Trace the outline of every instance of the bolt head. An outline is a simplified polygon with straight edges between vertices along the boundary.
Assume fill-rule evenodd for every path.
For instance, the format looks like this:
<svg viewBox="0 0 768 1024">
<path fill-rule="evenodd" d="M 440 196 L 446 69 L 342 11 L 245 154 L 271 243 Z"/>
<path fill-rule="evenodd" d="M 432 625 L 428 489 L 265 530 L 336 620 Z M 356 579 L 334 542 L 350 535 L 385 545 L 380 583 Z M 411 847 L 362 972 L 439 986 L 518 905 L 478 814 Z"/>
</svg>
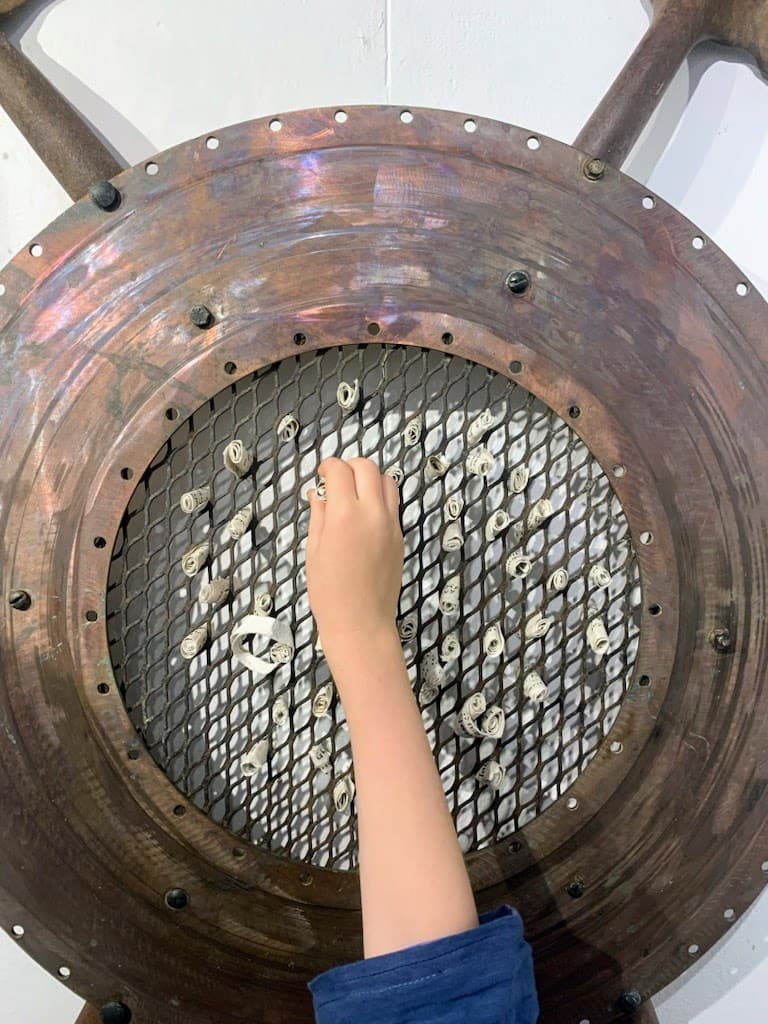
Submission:
<svg viewBox="0 0 768 1024">
<path fill-rule="evenodd" d="M 188 896 L 185 890 L 180 888 L 173 888 L 166 893 L 165 898 L 166 905 L 171 909 L 178 910 L 183 910 L 188 904 Z"/>
<path fill-rule="evenodd" d="M 619 1000 L 619 1008 L 626 1012 L 632 1012 L 640 1008 L 642 1002 L 642 998 L 640 994 L 636 989 L 626 991 L 622 994 Z"/>
<path fill-rule="evenodd" d="M 132 1013 L 129 1007 L 120 1002 L 111 1002 L 104 1005 L 100 1011 L 100 1019 L 103 1024 L 130 1024 L 132 1017 Z"/>
<path fill-rule="evenodd" d="M 507 275 L 506 282 L 507 288 L 515 294 L 522 294 L 527 290 L 530 284 L 530 278 L 527 272 L 523 270 L 513 270 Z"/>
<path fill-rule="evenodd" d="M 213 314 L 207 306 L 201 304 L 193 307 L 190 311 L 190 319 L 192 323 L 201 328 L 207 328 L 213 323 L 214 319 Z"/>
<path fill-rule="evenodd" d="M 568 885 L 567 889 L 568 895 L 575 899 L 580 898 L 585 894 L 585 884 L 580 880 L 574 880 Z"/>
<path fill-rule="evenodd" d="M 719 652 L 726 652 L 730 650 L 732 646 L 732 637 L 730 631 L 726 628 L 720 628 L 713 631 L 710 637 L 711 645 Z"/>
<path fill-rule="evenodd" d="M 598 180 L 604 176 L 606 165 L 604 161 L 598 158 L 590 158 L 584 165 L 584 173 L 587 178 L 591 180 Z"/>
<path fill-rule="evenodd" d="M 111 182 L 105 180 L 97 182 L 90 186 L 88 193 L 94 205 L 104 210 L 113 210 L 119 203 L 120 197 L 120 193 Z"/>
<path fill-rule="evenodd" d="M 12 590 L 9 595 L 9 604 L 16 610 L 24 611 L 30 609 L 32 601 L 30 595 L 27 591 L 21 590 Z"/>
</svg>

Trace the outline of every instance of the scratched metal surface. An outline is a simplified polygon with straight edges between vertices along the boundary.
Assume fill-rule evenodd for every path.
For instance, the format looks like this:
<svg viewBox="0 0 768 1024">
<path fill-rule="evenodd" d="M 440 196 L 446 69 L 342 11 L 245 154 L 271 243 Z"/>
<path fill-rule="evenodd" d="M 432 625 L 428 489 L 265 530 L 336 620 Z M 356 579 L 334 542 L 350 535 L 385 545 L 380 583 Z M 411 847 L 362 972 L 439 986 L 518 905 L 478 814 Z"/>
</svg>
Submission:
<svg viewBox="0 0 768 1024">
<path fill-rule="evenodd" d="M 726 928 L 721 907 L 743 911 L 766 880 L 765 661 L 766 522 L 765 303 L 715 244 L 693 250 L 694 224 L 612 167 L 594 182 L 583 175 L 584 152 L 506 124 L 446 111 L 364 106 L 338 123 L 332 109 L 297 111 L 222 130 L 216 150 L 197 138 L 115 178 L 122 202 L 109 214 L 79 201 L 17 256 L 0 278 L 0 555 L 3 591 L 28 590 L 31 608 L 3 608 L 0 624 L 0 800 L 8 811 L 0 823 L 0 917 L 5 928 L 34 919 L 26 947 L 47 968 L 71 964 L 73 988 L 99 1006 L 119 992 L 138 1019 L 167 1024 L 312 1019 L 306 978 L 362 954 L 358 877 L 243 843 L 178 792 L 136 734 L 113 675 L 106 621 L 110 555 L 136 484 L 176 428 L 170 409 L 183 421 L 229 384 L 295 355 L 297 331 L 307 339 L 301 355 L 367 342 L 444 350 L 443 334 L 453 334 L 452 353 L 518 382 L 572 428 L 612 482 L 637 552 L 643 599 L 634 673 L 609 737 L 567 793 L 503 841 L 465 855 L 481 911 L 511 898 L 522 911 L 537 957 L 544 1021 L 616 1020 L 619 994 L 629 986 L 648 996 L 687 966 L 691 942 L 706 950 Z M 505 288 L 506 275 L 516 267 L 528 270 L 532 286 L 520 296 Z M 215 316 L 208 330 L 189 323 L 189 308 L 203 301 Z M 184 910 L 169 910 L 164 895 L 176 887 L 188 894 Z M 717 629 L 731 631 L 726 651 L 710 643 Z"/>
</svg>

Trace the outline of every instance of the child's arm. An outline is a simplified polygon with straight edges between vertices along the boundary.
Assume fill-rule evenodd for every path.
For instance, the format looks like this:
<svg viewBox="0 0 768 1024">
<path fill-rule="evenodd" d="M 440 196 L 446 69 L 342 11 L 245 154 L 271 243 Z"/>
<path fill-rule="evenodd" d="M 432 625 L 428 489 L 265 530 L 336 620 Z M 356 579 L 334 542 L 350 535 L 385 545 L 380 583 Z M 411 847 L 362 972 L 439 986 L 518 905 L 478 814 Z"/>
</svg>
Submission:
<svg viewBox="0 0 768 1024">
<path fill-rule="evenodd" d="M 364 949 L 367 958 L 474 928 L 479 924 L 474 897 L 440 779 L 408 676 L 396 627 L 396 616 L 403 569 L 403 540 L 398 517 L 398 486 L 368 459 L 328 459 L 318 468 L 326 483 L 326 501 L 322 501 L 310 490 L 311 512 L 306 561 L 309 598 L 325 654 L 344 707 L 351 738 L 358 811 L 360 875 Z"/>
</svg>

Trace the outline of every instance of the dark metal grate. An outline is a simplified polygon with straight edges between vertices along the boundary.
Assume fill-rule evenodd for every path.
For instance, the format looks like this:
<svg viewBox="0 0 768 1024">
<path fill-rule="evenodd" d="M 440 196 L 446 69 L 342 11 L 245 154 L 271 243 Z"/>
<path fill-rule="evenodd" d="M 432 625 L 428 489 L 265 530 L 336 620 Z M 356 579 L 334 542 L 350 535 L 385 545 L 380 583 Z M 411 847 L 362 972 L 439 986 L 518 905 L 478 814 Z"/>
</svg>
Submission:
<svg viewBox="0 0 768 1024">
<path fill-rule="evenodd" d="M 382 468 L 402 464 L 401 509 L 407 550 L 400 614 L 417 611 L 420 623 L 414 640 L 404 644 L 411 679 L 416 687 L 420 662 L 451 630 L 460 633 L 461 657 L 447 667 L 447 681 L 437 699 L 424 706 L 423 715 L 463 850 L 482 848 L 521 828 L 564 793 L 592 758 L 614 721 L 629 683 L 637 649 L 641 600 L 638 566 L 623 511 L 606 475 L 574 432 L 547 406 L 505 377 L 447 352 L 373 343 L 339 347 L 284 360 L 228 386 L 181 424 L 153 460 L 129 502 L 112 558 L 108 596 L 108 626 L 112 663 L 128 713 L 154 759 L 174 784 L 211 818 L 242 838 L 319 866 L 347 869 L 357 866 L 355 803 L 337 812 L 331 794 L 335 782 L 353 769 L 343 705 L 335 693 L 329 717 L 312 717 L 312 696 L 330 677 L 326 661 L 315 649 L 316 635 L 305 591 L 304 546 L 309 516 L 305 495 L 321 459 L 329 455 L 372 456 Z M 275 616 L 292 624 L 295 657 L 263 680 L 254 679 L 231 655 L 228 634 L 237 620 L 252 611 L 254 592 L 266 588 L 273 594 Z M 533 504 L 543 496 L 553 501 L 554 517 L 521 541 L 534 566 L 526 579 L 514 580 L 504 570 L 505 559 L 518 544 L 510 533 L 486 542 L 483 525 L 494 510 L 505 508 L 515 523 L 524 523 Z M 480 690 L 507 713 L 502 740 L 458 738 L 449 723 L 468 696 Z M 466 427 L 486 407 L 500 420 L 483 442 L 496 456 L 495 469 L 486 480 L 465 474 Z M 447 553 L 441 546 L 446 498 L 458 492 L 464 497 L 464 549 Z M 232 579 L 231 599 L 212 614 L 196 601 L 200 583 L 218 575 Z M 223 467 L 222 449 L 237 437 L 255 452 L 250 474 L 240 481 Z M 211 534 L 214 541 L 212 562 L 191 581 L 180 570 L 182 553 Z M 178 654 L 181 638 L 210 616 L 212 642 L 190 663 Z M 462 577 L 461 614 L 445 617 L 436 605 L 443 582 L 458 572 Z M 252 528 L 238 541 L 222 540 L 222 529 L 237 509 L 256 498 Z M 244 777 L 239 760 L 257 739 L 272 738 L 269 762 L 255 776 Z M 603 616 L 610 639 L 609 653 L 600 660 L 586 643 L 586 624 L 595 612 Z M 522 676 L 534 667 L 550 687 L 544 705 L 534 705 L 522 695 Z M 211 505 L 192 517 L 178 508 L 182 492 L 211 484 Z M 507 771 L 498 793 L 472 776 L 489 757 L 498 760 Z M 363 399 L 355 412 L 344 412 L 336 401 L 337 384 L 359 379 Z M 537 610 L 555 618 L 544 639 L 525 640 L 521 625 Z M 498 622 L 506 639 L 503 658 L 490 658 L 483 652 L 483 632 Z M 308 749 L 327 737 L 332 742 L 332 775 L 316 770 Z M 425 456 L 438 451 L 451 463 L 446 475 L 427 485 L 423 472 Z M 403 447 L 402 428 L 418 412 L 425 417 L 421 443 Z M 288 412 L 297 418 L 301 429 L 293 441 L 280 441 L 274 426 Z M 510 473 L 521 463 L 530 468 L 530 482 L 522 495 L 509 491 Z M 289 724 L 275 727 L 269 714 L 272 701 L 282 694 L 290 709 Z M 571 580 L 565 592 L 551 592 L 545 582 L 559 566 L 567 569 Z M 607 590 L 592 585 L 588 571 L 597 562 L 613 575 Z"/>
</svg>

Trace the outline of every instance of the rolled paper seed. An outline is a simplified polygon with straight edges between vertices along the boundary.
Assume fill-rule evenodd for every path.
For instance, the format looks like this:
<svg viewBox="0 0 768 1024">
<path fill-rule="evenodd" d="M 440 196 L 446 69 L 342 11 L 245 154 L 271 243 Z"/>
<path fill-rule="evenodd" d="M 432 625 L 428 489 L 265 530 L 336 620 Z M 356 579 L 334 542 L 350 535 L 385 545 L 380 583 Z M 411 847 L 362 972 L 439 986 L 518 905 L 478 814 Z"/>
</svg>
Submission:
<svg viewBox="0 0 768 1024">
<path fill-rule="evenodd" d="M 491 788 L 497 791 L 501 788 L 505 775 L 505 768 L 495 760 L 491 759 L 484 763 L 478 770 L 475 776 L 479 781 L 484 782 Z"/>
<path fill-rule="evenodd" d="M 426 481 L 431 482 L 441 477 L 447 472 L 448 464 L 444 457 L 439 454 L 432 454 L 427 457 L 424 470 Z"/>
<path fill-rule="evenodd" d="M 272 611 L 273 603 L 272 598 L 268 591 L 264 590 L 260 590 L 255 594 L 253 603 L 254 611 L 258 614 L 267 615 Z"/>
<path fill-rule="evenodd" d="M 528 515 L 527 526 L 529 530 L 533 530 L 544 523 L 554 515 L 554 509 L 551 501 L 547 498 L 542 498 L 534 504 Z"/>
<path fill-rule="evenodd" d="M 439 689 L 435 684 L 424 682 L 420 688 L 418 696 L 418 702 L 422 707 L 429 703 L 437 697 L 439 693 Z"/>
<path fill-rule="evenodd" d="M 398 625 L 398 632 L 401 639 L 405 641 L 412 640 L 416 633 L 418 626 L 418 615 L 414 612 L 409 612 L 401 619 Z"/>
<path fill-rule="evenodd" d="M 253 518 L 253 507 L 252 502 L 248 504 L 236 512 L 232 519 L 228 522 L 227 527 L 231 538 L 238 540 L 244 535 L 250 526 Z"/>
<path fill-rule="evenodd" d="M 541 638 L 545 637 L 554 619 L 545 617 L 542 612 L 537 612 L 526 621 L 525 628 L 525 635 L 527 639 Z"/>
<path fill-rule="evenodd" d="M 440 593 L 438 604 L 440 611 L 447 615 L 456 612 L 459 606 L 460 584 L 460 577 L 457 575 L 448 579 L 444 585 Z"/>
<path fill-rule="evenodd" d="M 271 711 L 273 721 L 276 726 L 280 726 L 287 723 L 289 716 L 289 709 L 287 703 L 281 695 L 274 700 Z"/>
<path fill-rule="evenodd" d="M 359 380 L 355 379 L 354 383 L 350 384 L 345 381 L 340 382 L 337 388 L 337 401 L 340 407 L 346 411 L 352 410 L 357 406 L 360 396 L 360 389 Z"/>
<path fill-rule="evenodd" d="M 255 775 L 267 760 L 269 748 L 269 739 L 262 739 L 255 742 L 248 752 L 241 757 L 240 763 L 241 769 L 244 775 L 249 777 Z"/>
<path fill-rule="evenodd" d="M 548 688 L 538 673 L 532 670 L 524 677 L 523 688 L 525 696 L 534 703 L 541 703 L 546 697 L 548 692 Z"/>
<path fill-rule="evenodd" d="M 505 719 L 505 713 L 502 707 L 494 705 L 488 708 L 481 720 L 481 724 L 480 729 L 484 736 L 494 739 L 498 739 L 502 737 L 504 731 Z"/>
<path fill-rule="evenodd" d="M 600 565 L 593 565 L 589 572 L 589 580 L 592 585 L 599 588 L 605 588 L 609 586 L 612 579 L 610 572 Z"/>
<path fill-rule="evenodd" d="M 288 441 L 294 439 L 299 430 L 299 424 L 296 418 L 292 414 L 287 414 L 281 418 L 276 427 L 276 431 L 279 437 L 283 441 Z"/>
<path fill-rule="evenodd" d="M 495 463 L 495 459 L 492 453 L 484 446 L 480 446 L 470 451 L 466 459 L 466 469 L 471 474 L 483 477 L 489 475 L 493 470 Z"/>
<path fill-rule="evenodd" d="M 600 656 L 604 655 L 609 649 L 609 638 L 602 618 L 593 618 L 589 623 L 587 627 L 587 640 L 592 650 Z"/>
<path fill-rule="evenodd" d="M 444 663 L 449 663 L 457 659 L 460 655 L 461 651 L 459 637 L 455 632 L 451 632 L 444 637 L 441 646 L 441 656 Z"/>
<path fill-rule="evenodd" d="M 191 659 L 197 655 L 205 646 L 207 642 L 209 630 L 208 623 L 205 623 L 195 629 L 189 634 L 182 639 L 180 646 L 180 652 L 185 659 Z"/>
<path fill-rule="evenodd" d="M 230 634 L 232 654 L 238 662 L 254 673 L 268 675 L 276 668 L 277 662 L 252 654 L 246 647 L 246 640 L 257 636 L 266 638 L 294 649 L 293 633 L 287 623 L 262 615 L 252 614 L 244 617 L 235 625 Z"/>
<path fill-rule="evenodd" d="M 182 511 L 188 514 L 192 514 L 199 509 L 205 507 L 210 501 L 211 488 L 208 485 L 182 494 L 179 504 Z"/>
<path fill-rule="evenodd" d="M 197 545 L 185 553 L 181 562 L 182 568 L 185 574 L 191 578 L 199 571 L 208 560 L 210 553 L 210 542 L 207 541 Z"/>
<path fill-rule="evenodd" d="M 270 647 L 269 656 L 272 661 L 278 664 L 285 664 L 289 662 L 293 656 L 293 648 L 289 645 L 281 643 L 275 643 Z"/>
<path fill-rule="evenodd" d="M 497 623 L 485 630 L 483 637 L 483 644 L 485 652 L 488 656 L 495 657 L 500 656 L 504 649 L 504 639 L 500 628 Z"/>
<path fill-rule="evenodd" d="M 458 735 L 477 737 L 483 735 L 476 721 L 486 710 L 486 700 L 482 693 L 475 693 L 465 700 L 453 724 L 454 732 Z"/>
<path fill-rule="evenodd" d="M 332 697 L 332 688 L 330 684 L 325 684 L 316 691 L 312 704 L 312 714 L 318 718 L 328 714 Z"/>
<path fill-rule="evenodd" d="M 244 476 L 251 467 L 253 461 L 253 457 L 251 453 L 240 440 L 234 440 L 225 447 L 223 458 L 225 467 L 234 474 L 240 477 Z"/>
<path fill-rule="evenodd" d="M 443 534 L 442 541 L 442 548 L 447 551 L 455 551 L 460 550 L 464 542 L 464 540 L 460 524 L 456 521 L 453 521 L 448 524 Z"/>
<path fill-rule="evenodd" d="M 547 585 L 550 590 L 561 591 L 567 587 L 569 580 L 569 575 L 567 570 L 563 568 L 558 568 L 549 575 Z"/>
<path fill-rule="evenodd" d="M 448 498 L 445 505 L 445 510 L 446 516 L 449 521 L 454 521 L 459 519 L 463 510 L 464 504 L 463 499 L 461 495 L 456 494 Z"/>
<path fill-rule="evenodd" d="M 439 688 L 444 685 L 446 676 L 444 668 L 440 664 L 437 654 L 434 650 L 430 650 L 423 657 L 420 668 L 420 676 L 423 682 L 431 686 L 435 686 Z"/>
<path fill-rule="evenodd" d="M 507 558 L 506 565 L 506 570 L 508 574 L 516 578 L 524 578 L 530 573 L 532 566 L 532 559 L 528 556 L 524 554 L 522 550 L 516 550 Z"/>
<path fill-rule="evenodd" d="M 348 776 L 337 781 L 333 789 L 333 800 L 337 811 L 343 811 L 348 808 L 354 794 L 354 781 Z"/>
<path fill-rule="evenodd" d="M 326 483 L 324 479 L 319 479 L 316 485 L 315 489 L 316 495 L 319 500 L 326 500 Z"/>
<path fill-rule="evenodd" d="M 491 541 L 505 531 L 510 524 L 511 520 L 507 512 L 499 508 L 491 514 L 486 524 L 485 531 L 486 541 Z"/>
<path fill-rule="evenodd" d="M 467 432 L 467 445 L 471 447 L 481 440 L 489 431 L 493 426 L 495 421 L 493 415 L 489 409 L 484 409 L 477 418 L 470 423 Z"/>
<path fill-rule="evenodd" d="M 314 745 L 309 751 L 310 760 L 314 766 L 318 771 L 331 773 L 331 765 L 330 761 L 331 755 L 331 748 L 330 739 L 326 739 Z"/>
<path fill-rule="evenodd" d="M 199 601 L 204 604 L 218 605 L 227 598 L 230 590 L 230 583 L 228 579 L 218 578 L 202 583 L 199 592 Z"/>
<path fill-rule="evenodd" d="M 420 440 L 423 428 L 423 416 L 419 414 L 411 419 L 406 425 L 403 432 L 403 441 L 406 446 L 412 446 L 417 444 Z"/>
<path fill-rule="evenodd" d="M 398 486 L 403 483 L 404 474 L 401 464 L 397 463 L 392 466 L 385 469 L 384 474 L 392 477 Z"/>
<path fill-rule="evenodd" d="M 530 470 L 526 465 L 522 465 L 515 468 L 511 475 L 510 482 L 511 490 L 515 493 L 522 493 L 525 489 L 528 483 L 530 476 Z"/>
</svg>

